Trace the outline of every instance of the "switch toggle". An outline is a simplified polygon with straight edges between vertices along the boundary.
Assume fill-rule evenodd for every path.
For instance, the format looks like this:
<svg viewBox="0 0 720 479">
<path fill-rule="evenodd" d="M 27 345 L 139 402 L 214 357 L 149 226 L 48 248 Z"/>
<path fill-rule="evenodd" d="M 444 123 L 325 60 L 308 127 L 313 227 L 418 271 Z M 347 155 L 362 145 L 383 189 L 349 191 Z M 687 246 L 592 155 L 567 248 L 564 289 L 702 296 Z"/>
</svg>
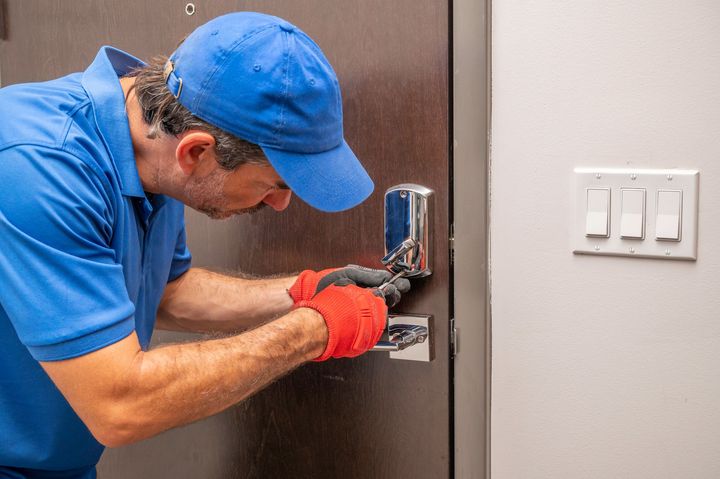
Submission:
<svg viewBox="0 0 720 479">
<path fill-rule="evenodd" d="M 645 235 L 645 213 L 646 189 L 639 189 L 621 188 L 621 213 L 620 236 L 624 239 L 644 239 Z"/>
<path fill-rule="evenodd" d="M 656 240 L 677 241 L 681 241 L 682 203 L 682 191 L 678 190 L 658 190 L 657 197 Z"/>
<path fill-rule="evenodd" d="M 609 226 L 610 200 L 610 188 L 587 188 L 586 226 L 586 236 L 593 237 L 610 237 Z"/>
</svg>

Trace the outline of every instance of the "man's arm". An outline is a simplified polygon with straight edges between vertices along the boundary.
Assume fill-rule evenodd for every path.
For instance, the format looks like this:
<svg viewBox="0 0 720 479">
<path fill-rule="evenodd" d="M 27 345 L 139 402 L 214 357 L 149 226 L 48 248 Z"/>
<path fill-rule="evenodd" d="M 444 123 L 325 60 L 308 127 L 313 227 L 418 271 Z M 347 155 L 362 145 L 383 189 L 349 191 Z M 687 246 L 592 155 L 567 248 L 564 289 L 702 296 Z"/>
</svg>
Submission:
<svg viewBox="0 0 720 479">
<path fill-rule="evenodd" d="M 388 281 L 393 275 L 387 271 L 372 269 L 355 265 L 349 265 L 342 268 L 327 269 L 319 272 L 305 270 L 300 275 L 273 279 L 251 280 L 229 276 L 194 267 L 167 285 L 157 316 L 157 327 L 161 329 L 197 332 L 237 332 L 249 329 L 285 313 L 298 301 L 311 299 L 320 291 L 332 283 L 339 282 L 370 288 L 376 288 Z M 400 301 L 401 293 L 405 293 L 411 288 L 408 279 L 400 278 L 393 284 L 387 284 L 383 293 L 391 306 Z"/>
<path fill-rule="evenodd" d="M 62 361 L 40 363 L 99 442 L 111 447 L 126 445 L 155 435 L 165 430 L 201 419 L 219 412 L 251 395 L 301 364 L 322 354 L 328 341 L 328 330 L 322 316 L 313 309 L 301 308 L 247 333 L 227 338 L 164 346 L 147 352 L 142 352 L 135 333 L 112 345 L 84 356 Z"/>
<path fill-rule="evenodd" d="M 293 305 L 293 301 L 287 291 L 296 280 L 296 276 L 272 279 L 251 280 L 229 276 L 197 268 L 192 268 L 167 285 L 158 312 L 156 326 L 161 329 L 198 332 L 235 332 L 249 329 L 288 312 Z"/>
<path fill-rule="evenodd" d="M 135 333 L 109 346 L 73 359 L 40 362 L 42 366 L 96 439 L 107 446 L 121 446 L 155 435 L 167 429 L 178 426 L 212 415 L 253 394 L 272 381 L 308 360 L 358 356 L 375 345 L 385 328 L 387 309 L 384 299 L 374 291 L 351 285 L 330 285 L 310 300 L 302 300 L 292 312 L 252 331 L 232 337 L 162 347 L 146 352 L 142 351 Z"/>
</svg>

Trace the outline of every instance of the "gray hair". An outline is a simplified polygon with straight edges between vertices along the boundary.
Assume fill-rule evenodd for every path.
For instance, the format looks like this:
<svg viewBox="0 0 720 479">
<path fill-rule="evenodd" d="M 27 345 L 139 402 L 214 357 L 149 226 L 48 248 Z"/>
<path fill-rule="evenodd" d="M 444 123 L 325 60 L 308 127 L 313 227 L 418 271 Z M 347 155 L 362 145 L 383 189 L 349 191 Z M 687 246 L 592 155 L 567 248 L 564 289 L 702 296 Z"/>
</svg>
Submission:
<svg viewBox="0 0 720 479">
<path fill-rule="evenodd" d="M 176 136 L 186 131 L 195 129 L 205 131 L 215 138 L 215 150 L 218 162 L 223 169 L 230 171 L 243 164 L 254 164 L 265 165 L 269 162 L 259 146 L 230 134 L 219 128 L 206 122 L 195 116 L 175 98 L 166 85 L 163 72 L 168 57 L 159 56 L 154 58 L 145 66 L 135 70 L 127 76 L 135 77 L 134 89 L 141 109 L 143 118 L 149 127 L 148 138 L 153 139 L 163 134 Z"/>
</svg>

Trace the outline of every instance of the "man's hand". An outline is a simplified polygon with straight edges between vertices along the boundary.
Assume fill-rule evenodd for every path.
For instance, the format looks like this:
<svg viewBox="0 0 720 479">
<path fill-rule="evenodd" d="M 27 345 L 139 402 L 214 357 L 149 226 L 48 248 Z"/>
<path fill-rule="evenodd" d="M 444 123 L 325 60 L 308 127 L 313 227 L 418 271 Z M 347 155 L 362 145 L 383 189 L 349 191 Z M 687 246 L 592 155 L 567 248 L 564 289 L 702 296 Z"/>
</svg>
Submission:
<svg viewBox="0 0 720 479">
<path fill-rule="evenodd" d="M 295 304 L 303 300 L 309 300 L 332 284 L 351 284 L 366 288 L 376 288 L 392 278 L 392 274 L 385 270 L 372 269 L 355 265 L 349 265 L 344 268 L 327 269 L 319 272 L 308 270 L 301 272 L 297 279 L 288 291 Z M 410 281 L 404 278 L 400 278 L 385 288 L 384 293 L 388 306 L 392 307 L 400 301 L 401 295 L 410 291 Z"/>
<path fill-rule="evenodd" d="M 330 358 L 353 357 L 360 355 L 374 346 L 379 340 L 385 328 L 387 316 L 387 307 L 381 293 L 376 290 L 365 289 L 351 284 L 343 285 L 342 279 L 336 283 L 325 287 L 310 300 L 301 300 L 296 304 L 296 308 L 311 308 L 321 313 L 326 323 L 328 331 L 328 340 L 324 352 L 314 361 L 323 361 Z"/>
</svg>

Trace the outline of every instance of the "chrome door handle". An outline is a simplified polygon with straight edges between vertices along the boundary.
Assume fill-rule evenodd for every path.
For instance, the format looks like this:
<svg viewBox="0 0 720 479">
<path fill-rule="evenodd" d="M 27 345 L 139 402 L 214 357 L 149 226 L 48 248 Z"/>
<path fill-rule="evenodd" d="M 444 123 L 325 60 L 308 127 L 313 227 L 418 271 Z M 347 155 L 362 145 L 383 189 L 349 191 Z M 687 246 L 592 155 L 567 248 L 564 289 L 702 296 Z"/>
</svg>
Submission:
<svg viewBox="0 0 720 479">
<path fill-rule="evenodd" d="M 388 318 L 388 341 L 379 341 L 372 351 L 384 351 L 390 353 L 390 358 L 428 362 L 433 359 L 434 351 L 432 339 L 432 316 L 426 315 L 402 314 L 391 314 Z"/>
<path fill-rule="evenodd" d="M 406 272 L 411 271 L 412 267 L 402 262 L 403 258 L 418 244 L 413 238 L 407 238 L 388 253 L 381 259 L 381 263 L 393 271 L 393 266 L 397 271 L 395 272 Z"/>
<path fill-rule="evenodd" d="M 389 188 L 385 193 L 384 203 L 385 255 L 381 262 L 394 274 L 403 272 L 405 277 L 423 277 L 431 274 L 430 247 L 432 239 L 431 230 L 431 211 L 433 195 L 433 190 L 421 185 L 413 184 L 401 184 Z"/>
<path fill-rule="evenodd" d="M 389 341 L 381 341 L 371 350 L 376 351 L 401 351 L 418 343 L 422 343 L 426 341 L 428 334 L 428 328 L 423 326 L 403 324 L 397 324 L 389 326 L 388 331 Z"/>
<path fill-rule="evenodd" d="M 385 254 L 381 262 L 393 275 L 391 279 L 378 288 L 383 295 L 390 284 L 402 277 L 410 278 L 427 276 L 432 273 L 429 252 L 431 241 L 431 210 L 433 191 L 425 186 L 407 183 L 391 187 L 385 192 L 384 205 Z M 431 361 L 433 353 L 431 338 L 431 316 L 411 315 L 389 315 L 387 332 L 388 340 L 378 342 L 372 351 L 388 351 L 391 358 L 424 361 Z"/>
</svg>

